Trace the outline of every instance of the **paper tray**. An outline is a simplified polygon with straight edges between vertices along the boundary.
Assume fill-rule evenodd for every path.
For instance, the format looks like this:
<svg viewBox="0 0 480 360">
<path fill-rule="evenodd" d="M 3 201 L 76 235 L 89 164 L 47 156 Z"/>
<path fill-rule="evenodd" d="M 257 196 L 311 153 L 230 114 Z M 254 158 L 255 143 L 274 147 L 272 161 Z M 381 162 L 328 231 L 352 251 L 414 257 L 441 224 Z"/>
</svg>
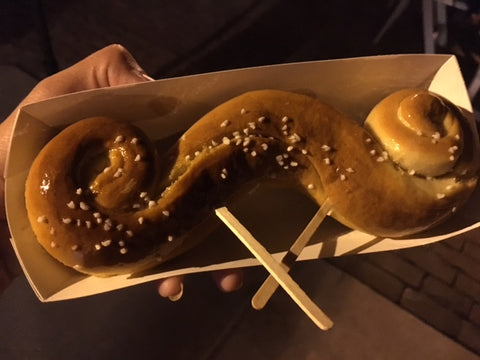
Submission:
<svg viewBox="0 0 480 360">
<path fill-rule="evenodd" d="M 228 268 L 253 266 L 259 263 L 243 247 L 226 228 L 222 227 L 200 246 L 185 255 L 162 266 L 148 274 L 99 278 L 82 275 L 62 265 L 48 255 L 36 241 L 27 219 L 24 196 L 24 186 L 29 167 L 37 153 L 58 129 L 88 116 L 106 115 L 127 121 L 133 121 L 155 139 L 161 139 L 187 128 L 205 113 L 220 103 L 246 91 L 269 88 L 310 93 L 331 104 L 360 122 L 380 99 L 398 89 L 409 87 L 429 88 L 471 113 L 472 109 L 457 61 L 451 55 L 393 55 L 268 66 L 189 76 L 115 88 L 93 90 L 56 98 L 23 107 L 17 117 L 6 170 L 6 209 L 14 248 L 25 273 L 33 289 L 41 301 L 53 301 L 75 298 L 113 290 L 169 276 Z M 256 189 L 254 202 L 248 197 L 232 209 L 248 229 L 279 259 L 302 230 L 316 210 L 316 206 L 298 194 L 270 189 Z M 426 244 L 452 237 L 479 227 L 479 208 L 473 205 L 480 197 L 478 191 L 464 210 L 444 226 L 414 239 L 398 240 L 384 239 L 347 229 L 332 220 L 326 220 L 300 256 L 300 260 L 398 249 Z"/>
</svg>

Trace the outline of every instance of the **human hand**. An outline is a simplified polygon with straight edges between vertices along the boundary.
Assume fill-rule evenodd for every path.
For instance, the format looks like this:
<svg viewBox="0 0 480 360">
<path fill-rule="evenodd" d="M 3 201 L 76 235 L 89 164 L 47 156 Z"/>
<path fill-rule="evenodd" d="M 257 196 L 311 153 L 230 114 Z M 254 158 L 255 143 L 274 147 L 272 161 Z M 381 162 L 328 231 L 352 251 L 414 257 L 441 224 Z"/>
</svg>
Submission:
<svg viewBox="0 0 480 360">
<path fill-rule="evenodd" d="M 152 80 L 137 63 L 132 55 L 122 45 L 111 45 L 96 52 L 70 67 L 39 82 L 4 122 L 0 126 L 0 172 L 4 173 L 9 143 L 11 138 L 14 120 L 21 106 L 38 101 L 61 95 L 72 93 L 84 90 L 122 85 Z M 20 268 L 8 240 L 9 236 L 4 207 L 0 205 L 0 294 L 5 289 L 15 276 L 20 273 Z M 240 287 L 242 282 L 242 275 L 240 270 L 229 270 L 213 273 L 213 277 L 221 290 L 227 292 L 232 291 Z M 158 282 L 158 293 L 163 297 L 168 297 L 173 300 L 179 299 L 183 292 L 183 277 L 171 277 Z M 4 178 L 2 175 L 0 187 L 0 204 L 4 204 Z"/>
</svg>

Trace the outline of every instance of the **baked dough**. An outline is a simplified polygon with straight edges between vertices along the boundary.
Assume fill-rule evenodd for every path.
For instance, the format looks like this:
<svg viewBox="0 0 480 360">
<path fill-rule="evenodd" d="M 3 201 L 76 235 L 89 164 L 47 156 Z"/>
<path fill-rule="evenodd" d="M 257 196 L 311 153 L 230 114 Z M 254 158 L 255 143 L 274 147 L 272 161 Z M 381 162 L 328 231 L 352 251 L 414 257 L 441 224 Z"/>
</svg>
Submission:
<svg viewBox="0 0 480 360">
<path fill-rule="evenodd" d="M 400 109 L 381 109 L 400 103 L 389 98 L 374 109 L 364 128 L 334 108 L 310 96 L 275 90 L 260 90 L 245 93 L 218 106 L 194 124 L 167 153 L 158 155 L 147 136 L 133 126 L 103 117 L 84 119 L 66 128 L 43 148 L 32 165 L 26 184 L 26 204 L 31 225 L 40 243 L 48 253 L 66 265 L 88 274 L 103 276 L 141 271 L 172 258 L 192 248 L 207 234 L 208 220 L 215 208 L 226 204 L 250 186 L 271 181 L 300 189 L 321 205 L 328 196 L 333 209 L 331 215 L 346 226 L 382 237 L 403 237 L 430 228 L 447 218 L 467 200 L 477 183 L 478 157 L 478 141 L 476 133 L 458 110 L 445 100 L 422 90 L 407 90 L 406 97 L 419 96 L 424 100 Z M 406 141 L 398 155 L 391 156 L 390 135 L 383 141 L 383 125 L 374 118 L 391 112 L 404 114 L 411 112 L 424 114 L 407 126 L 422 129 L 421 144 Z M 438 114 L 449 114 L 448 129 L 431 136 L 439 126 Z M 453 139 L 442 145 L 443 137 L 453 135 Z M 435 155 L 423 156 L 433 147 Z M 418 125 L 423 120 L 434 124 Z M 426 104 L 429 110 L 417 110 Z"/>
</svg>

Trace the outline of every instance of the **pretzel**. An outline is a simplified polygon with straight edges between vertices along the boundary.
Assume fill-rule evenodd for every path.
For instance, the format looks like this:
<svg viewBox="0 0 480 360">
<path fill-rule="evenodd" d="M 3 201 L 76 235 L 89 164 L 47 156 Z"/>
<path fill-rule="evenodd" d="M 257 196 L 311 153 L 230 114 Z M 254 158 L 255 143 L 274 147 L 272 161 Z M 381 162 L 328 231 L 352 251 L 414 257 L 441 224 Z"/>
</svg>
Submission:
<svg viewBox="0 0 480 360">
<path fill-rule="evenodd" d="M 468 199 L 476 185 L 478 165 L 478 137 L 460 111 L 445 99 L 424 90 L 413 89 L 398 92 L 388 97 L 374 108 L 362 127 L 331 106 L 309 96 L 276 90 L 263 90 L 248 92 L 221 104 L 203 117 L 181 136 L 167 153 L 159 153 L 145 134 L 134 126 L 104 117 L 84 119 L 64 129 L 43 148 L 31 166 L 26 185 L 26 204 L 31 225 L 38 240 L 45 250 L 62 263 L 84 273 L 102 276 L 142 271 L 179 255 L 195 246 L 206 236 L 213 209 L 233 201 L 249 187 L 264 182 L 274 182 L 303 191 L 320 205 L 328 198 L 332 206 L 331 216 L 348 227 L 383 237 L 403 237 L 428 229 L 449 217 Z"/>
</svg>

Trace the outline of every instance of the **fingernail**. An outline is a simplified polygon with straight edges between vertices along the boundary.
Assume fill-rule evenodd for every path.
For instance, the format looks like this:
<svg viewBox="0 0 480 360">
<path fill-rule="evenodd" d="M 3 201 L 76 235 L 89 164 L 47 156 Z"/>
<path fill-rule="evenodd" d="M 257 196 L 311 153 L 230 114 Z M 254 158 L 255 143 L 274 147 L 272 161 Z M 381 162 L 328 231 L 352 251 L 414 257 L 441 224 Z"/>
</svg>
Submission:
<svg viewBox="0 0 480 360">
<path fill-rule="evenodd" d="M 145 79 L 149 81 L 155 81 L 155 79 L 151 77 L 144 73 L 142 73 L 141 76 Z"/>
<path fill-rule="evenodd" d="M 120 49 L 125 60 L 132 70 L 136 75 L 145 79 L 149 81 L 153 81 L 154 79 L 147 75 L 144 70 L 138 63 L 134 57 L 126 48 L 121 45 L 117 44 L 116 46 Z"/>
<path fill-rule="evenodd" d="M 180 290 L 177 294 L 173 295 L 172 295 L 168 297 L 170 301 L 175 302 L 181 299 L 183 295 L 183 293 L 184 287 L 182 282 L 180 285 Z"/>
</svg>

